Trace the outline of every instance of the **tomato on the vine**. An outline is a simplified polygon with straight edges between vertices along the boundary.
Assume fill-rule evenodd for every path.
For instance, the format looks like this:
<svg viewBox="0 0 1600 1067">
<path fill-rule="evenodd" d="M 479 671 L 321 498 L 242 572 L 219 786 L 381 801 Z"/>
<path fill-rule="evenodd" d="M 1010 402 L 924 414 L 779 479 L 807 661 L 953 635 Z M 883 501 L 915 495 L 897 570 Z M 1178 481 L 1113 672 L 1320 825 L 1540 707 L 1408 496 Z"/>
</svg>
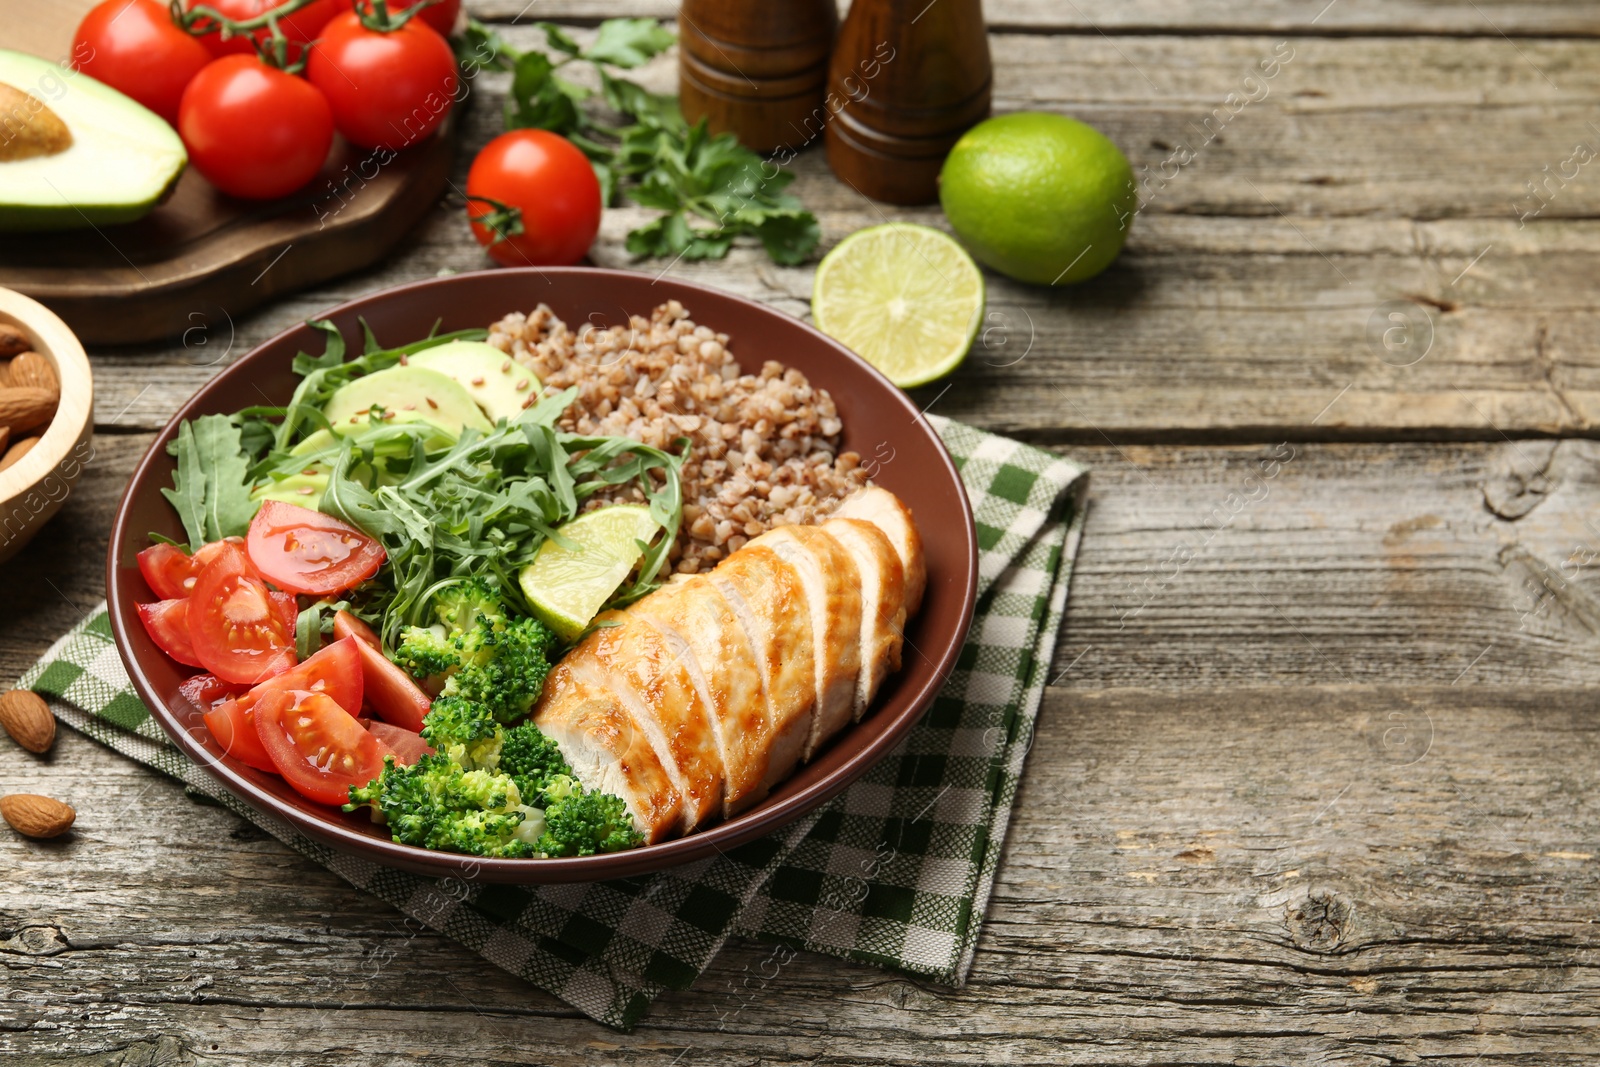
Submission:
<svg viewBox="0 0 1600 1067">
<path fill-rule="evenodd" d="M 466 189 L 468 217 L 475 237 L 495 261 L 507 266 L 558 266 L 574 264 L 585 255 L 598 233 L 602 208 L 600 183 L 587 157 L 568 140 L 550 131 L 522 128 L 498 136 L 481 150 L 469 170 Z"/>
<path fill-rule="evenodd" d="M 441 2 L 427 6 L 415 17 L 420 19 L 442 36 L 448 37 L 453 31 L 461 9 L 461 0 L 441 0 Z M 398 15 L 412 7 L 421 0 L 389 0 L 388 9 Z"/>
<path fill-rule="evenodd" d="M 418 17 L 409 19 L 397 28 L 383 31 L 369 28 L 356 11 L 336 17 L 326 26 L 307 63 L 307 78 L 328 99 L 338 131 L 356 146 L 398 151 L 421 141 L 435 130 L 454 105 L 459 81 L 454 55 L 447 41 Z"/>
<path fill-rule="evenodd" d="M 106 0 L 91 9 L 78 26 L 73 40 L 73 68 L 118 90 L 176 125 L 186 85 L 214 58 L 201 42 L 174 23 L 166 5 L 153 0 Z"/>
<path fill-rule="evenodd" d="M 179 111 L 178 128 L 194 166 L 224 193 L 248 199 L 271 199 L 284 196 L 307 184 L 320 170 L 332 142 L 333 118 L 324 94 L 302 79 L 269 66 L 253 56 L 234 55 L 216 60 L 195 76 L 185 92 Z"/>
<path fill-rule="evenodd" d="M 316 39 L 323 28 L 334 16 L 352 9 L 352 0 L 314 0 L 309 4 L 278 20 L 277 24 L 289 44 L 288 59 L 296 59 L 305 45 Z M 274 8 L 282 5 L 285 0 L 185 0 L 185 8 L 190 10 L 202 5 L 235 22 L 242 22 L 257 18 Z M 255 51 L 250 42 L 251 36 L 264 43 L 271 40 L 270 30 L 264 27 L 246 34 L 224 40 L 220 32 L 209 32 L 198 38 L 214 57 L 236 54 L 254 55 Z M 206 29 L 212 25 L 212 19 L 200 19 L 195 24 L 197 29 Z"/>
</svg>

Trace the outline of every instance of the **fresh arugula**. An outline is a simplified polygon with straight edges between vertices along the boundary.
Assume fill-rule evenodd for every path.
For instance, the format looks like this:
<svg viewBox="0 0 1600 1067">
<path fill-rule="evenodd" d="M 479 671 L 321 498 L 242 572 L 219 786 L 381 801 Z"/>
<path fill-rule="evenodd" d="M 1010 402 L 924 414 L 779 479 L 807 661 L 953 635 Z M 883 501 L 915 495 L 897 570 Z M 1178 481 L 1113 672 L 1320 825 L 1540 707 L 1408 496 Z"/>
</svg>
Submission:
<svg viewBox="0 0 1600 1067">
<path fill-rule="evenodd" d="M 627 250 L 635 256 L 678 257 L 691 260 L 722 259 L 738 237 L 756 237 L 774 261 L 788 266 L 803 262 L 821 240 L 818 220 L 785 190 L 794 175 L 741 145 L 732 133 L 710 136 L 704 120 L 691 128 L 683 119 L 676 96 L 654 93 L 614 72 L 640 66 L 672 45 L 675 35 L 651 18 L 625 18 L 603 21 L 593 42 L 586 50 L 559 26 L 538 22 L 550 52 L 520 52 L 493 31 L 472 19 L 457 48 L 464 65 L 512 71 L 513 79 L 504 119 L 508 128 L 541 128 L 565 135 L 591 159 L 607 203 L 613 202 L 619 187 L 630 201 L 664 214 L 627 235 Z M 602 123 L 585 107 L 595 92 L 562 76 L 562 68 L 577 61 L 591 63 L 599 75 L 602 102 L 627 120 L 620 128 Z"/>
<path fill-rule="evenodd" d="M 178 513 L 192 548 L 227 537 L 244 535 L 257 507 L 250 499 L 249 463 L 244 452 L 240 427 L 231 416 L 207 415 L 183 423 L 175 440 L 168 445 L 168 452 L 177 459 L 172 488 L 160 490 Z"/>
</svg>

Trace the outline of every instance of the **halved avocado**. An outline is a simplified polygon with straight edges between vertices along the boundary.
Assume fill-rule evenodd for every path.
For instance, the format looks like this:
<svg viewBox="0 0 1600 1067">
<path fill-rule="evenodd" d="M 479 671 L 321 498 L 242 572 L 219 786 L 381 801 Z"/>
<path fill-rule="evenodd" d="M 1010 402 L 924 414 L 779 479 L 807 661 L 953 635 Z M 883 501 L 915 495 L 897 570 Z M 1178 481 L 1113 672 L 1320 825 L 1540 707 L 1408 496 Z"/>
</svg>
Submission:
<svg viewBox="0 0 1600 1067">
<path fill-rule="evenodd" d="M 85 75 L 24 53 L 0 49 L 0 231 L 75 229 L 133 221 L 147 214 L 167 195 L 187 164 L 187 156 L 178 134 L 163 119 L 125 95 Z"/>
</svg>

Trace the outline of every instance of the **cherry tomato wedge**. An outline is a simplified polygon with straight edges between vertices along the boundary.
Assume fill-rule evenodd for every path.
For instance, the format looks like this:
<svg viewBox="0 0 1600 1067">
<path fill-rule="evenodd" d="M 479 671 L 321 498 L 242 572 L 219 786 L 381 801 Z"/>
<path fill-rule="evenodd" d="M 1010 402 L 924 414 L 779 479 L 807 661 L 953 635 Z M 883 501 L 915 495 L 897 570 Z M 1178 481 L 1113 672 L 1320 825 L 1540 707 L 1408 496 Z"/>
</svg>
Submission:
<svg viewBox="0 0 1600 1067">
<path fill-rule="evenodd" d="M 255 724 L 260 741 L 284 779 L 305 798 L 334 806 L 348 801 L 350 787 L 366 784 L 383 770 L 385 757 L 394 754 L 378 737 L 361 727 L 346 711 L 324 694 L 301 691 L 279 691 L 268 695 L 255 708 Z"/>
<path fill-rule="evenodd" d="M 368 535 L 330 516 L 282 501 L 269 500 L 261 506 L 250 526 L 247 539 L 248 556 L 263 576 L 281 589 L 296 593 L 318 596 L 348 590 L 375 574 L 386 558 L 383 548 Z"/>
<path fill-rule="evenodd" d="M 365 622 L 348 611 L 338 611 L 335 616 L 333 630 L 336 640 L 352 636 L 371 647 L 381 649 L 381 640 L 375 631 Z"/>
<path fill-rule="evenodd" d="M 224 753 L 255 769 L 274 773 L 278 770 L 261 743 L 255 729 L 253 714 L 241 705 L 240 700 L 230 700 L 204 713 L 203 718 L 207 728 Z"/>
<path fill-rule="evenodd" d="M 179 693 L 202 711 L 208 711 L 239 696 L 244 692 L 243 688 L 224 681 L 211 674 L 207 673 L 192 676 L 179 686 Z"/>
<path fill-rule="evenodd" d="M 188 627 L 199 664 L 226 681 L 251 685 L 286 670 L 295 664 L 293 627 L 285 621 L 283 610 L 272 601 L 268 587 L 260 578 L 254 577 L 244 552 L 235 545 L 225 542 L 202 571 L 189 598 Z"/>
<path fill-rule="evenodd" d="M 167 543 L 158 543 L 139 552 L 137 556 L 138 567 L 148 586 L 160 599 L 174 599 L 186 597 L 191 591 L 199 569 L 194 560 L 175 546 Z"/>
<path fill-rule="evenodd" d="M 304 690 L 326 694 L 353 716 L 361 709 L 364 691 L 364 681 L 355 641 L 339 641 L 326 647 L 288 670 L 261 683 L 229 703 L 237 705 L 247 716 L 258 701 L 271 692 L 289 690 Z"/>
<path fill-rule="evenodd" d="M 187 666 L 199 667 L 204 665 L 198 657 L 190 637 L 187 619 L 188 599 L 178 598 L 137 606 L 140 619 L 151 638 L 160 649 L 174 660 Z"/>
<path fill-rule="evenodd" d="M 433 755 L 435 751 L 418 733 L 381 721 L 373 721 L 367 725 L 367 729 L 394 752 L 397 765 L 409 766 L 425 755 Z"/>
<path fill-rule="evenodd" d="M 298 621 L 299 610 L 297 598 L 293 594 L 273 591 L 268 594 L 274 609 L 285 622 L 292 641 L 293 641 Z"/>
<path fill-rule="evenodd" d="M 404 670 L 387 659 L 380 650 L 357 639 L 354 643 L 360 658 L 367 703 L 377 715 L 385 721 L 417 733 L 422 729 L 423 719 L 431 708 L 431 699 L 410 677 Z"/>
</svg>

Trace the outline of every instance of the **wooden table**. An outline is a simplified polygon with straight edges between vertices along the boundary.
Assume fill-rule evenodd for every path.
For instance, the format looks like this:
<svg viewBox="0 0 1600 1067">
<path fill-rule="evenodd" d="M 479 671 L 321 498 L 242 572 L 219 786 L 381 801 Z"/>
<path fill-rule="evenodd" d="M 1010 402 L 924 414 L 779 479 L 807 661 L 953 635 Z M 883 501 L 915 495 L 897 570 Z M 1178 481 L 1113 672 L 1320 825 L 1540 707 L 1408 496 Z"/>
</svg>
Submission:
<svg viewBox="0 0 1600 1067">
<path fill-rule="evenodd" d="M 998 109 L 1058 109 L 1097 124 L 1151 177 L 1126 253 L 1103 278 L 1069 291 L 1033 290 L 995 277 L 986 339 L 950 387 L 918 392 L 935 410 L 1061 450 L 1094 468 L 1092 510 L 1056 668 L 971 982 L 960 990 L 803 954 L 725 1025 L 729 993 L 767 949 L 733 944 L 690 992 L 665 997 L 634 1034 L 614 1034 L 389 910 L 226 813 L 69 732 L 45 762 L 7 756 L 0 785 L 68 798 L 81 814 L 70 841 L 39 846 L 0 833 L 0 1049 L 18 1063 L 625 1063 L 1577 1064 L 1600 1056 L 1600 719 L 1585 688 L 1600 680 L 1600 224 L 1600 162 L 1575 162 L 1600 150 L 1600 15 L 1579 0 L 1260 0 L 990 0 Z M 449 200 L 387 264 L 168 347 L 98 353 L 97 459 L 47 534 L 6 568 L 0 668 L 13 677 L 98 599 L 110 512 L 135 460 L 179 402 L 236 354 L 310 313 L 380 286 L 486 265 Z M 726 262 L 671 269 L 804 315 L 811 274 L 739 249 Z M 798 160 L 796 190 L 821 216 L 827 242 L 888 217 L 940 221 L 936 211 L 890 211 L 836 185 L 815 151 Z M 586 26 L 609 14 L 671 15 L 664 0 L 479 0 L 474 9 L 526 45 L 536 16 Z M 593 260 L 626 265 L 620 238 L 644 213 L 611 210 Z M 472 110 L 470 145 L 493 134 L 497 98 Z"/>
</svg>

